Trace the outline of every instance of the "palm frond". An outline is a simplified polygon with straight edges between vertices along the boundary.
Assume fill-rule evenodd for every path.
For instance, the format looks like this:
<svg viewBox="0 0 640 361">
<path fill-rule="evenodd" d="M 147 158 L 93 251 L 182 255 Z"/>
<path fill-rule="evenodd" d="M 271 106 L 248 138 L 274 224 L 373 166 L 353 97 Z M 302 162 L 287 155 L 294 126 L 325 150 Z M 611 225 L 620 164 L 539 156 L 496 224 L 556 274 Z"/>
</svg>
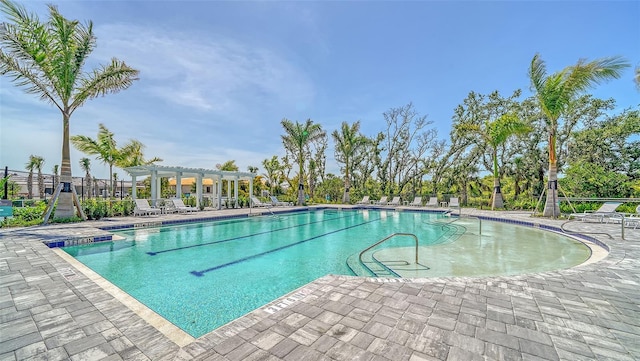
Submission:
<svg viewBox="0 0 640 361">
<path fill-rule="evenodd" d="M 540 58 L 539 54 L 535 54 L 531 62 L 529 70 L 529 76 L 533 87 L 538 93 L 545 88 L 546 77 L 547 75 L 545 62 Z"/>
</svg>

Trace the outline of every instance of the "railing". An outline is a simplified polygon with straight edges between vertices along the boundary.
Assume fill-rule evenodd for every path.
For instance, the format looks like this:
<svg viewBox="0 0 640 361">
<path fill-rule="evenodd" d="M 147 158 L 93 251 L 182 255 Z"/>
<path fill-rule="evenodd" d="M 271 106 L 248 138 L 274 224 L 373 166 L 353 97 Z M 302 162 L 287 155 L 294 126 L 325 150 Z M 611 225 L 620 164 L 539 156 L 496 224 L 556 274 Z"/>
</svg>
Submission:
<svg viewBox="0 0 640 361">
<path fill-rule="evenodd" d="M 407 233 L 395 233 L 388 236 L 365 249 L 365 250 L 361 251 L 358 258 L 361 265 L 367 269 L 371 274 L 376 275 L 376 273 L 369 267 L 365 263 L 362 259 L 363 254 L 379 245 L 384 242 L 394 237 L 399 236 L 409 236 L 414 238 L 415 242 L 415 261 L 417 265 L 419 257 L 418 239 L 415 234 Z M 379 262 L 381 266 L 386 269 L 392 273 L 398 275 L 383 264 L 378 261 L 375 262 Z"/>
</svg>

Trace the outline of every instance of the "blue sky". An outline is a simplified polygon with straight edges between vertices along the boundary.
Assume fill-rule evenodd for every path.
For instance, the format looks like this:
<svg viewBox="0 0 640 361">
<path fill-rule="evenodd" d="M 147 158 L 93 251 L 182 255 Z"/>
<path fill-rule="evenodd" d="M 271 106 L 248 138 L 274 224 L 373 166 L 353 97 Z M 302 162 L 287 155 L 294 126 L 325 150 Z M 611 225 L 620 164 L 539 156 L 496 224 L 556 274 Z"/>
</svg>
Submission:
<svg viewBox="0 0 640 361">
<path fill-rule="evenodd" d="M 621 55 L 632 65 L 621 78 L 596 87 L 590 92 L 598 97 L 617 99 L 618 110 L 640 105 L 640 95 L 632 80 L 634 67 L 640 64 L 640 1 L 494 1 L 410 1 L 302 1 L 54 1 L 25 1 L 28 10 L 47 18 L 46 3 L 55 3 L 64 17 L 93 22 L 98 44 L 87 65 L 92 68 L 115 57 L 140 70 L 140 79 L 128 90 L 89 101 L 71 117 L 71 133 L 96 137 L 99 122 L 106 124 L 121 145 L 133 137 L 144 143 L 147 158 L 157 156 L 163 159 L 162 165 L 210 168 L 231 159 L 244 171 L 249 165 L 261 167 L 262 159 L 283 155 L 281 119 L 304 122 L 309 117 L 331 134 L 342 122 L 362 121 L 361 131 L 370 137 L 386 128 L 382 112 L 412 102 L 417 112 L 428 117 L 438 131 L 440 139 L 449 139 L 452 111 L 472 91 L 484 94 L 497 90 L 506 95 L 519 88 L 529 96 L 528 65 L 536 52 L 546 61 L 549 72 L 555 72 L 582 59 Z M 22 170 L 30 154 L 44 156 L 46 173 L 61 160 L 62 123 L 59 110 L 14 86 L 7 77 L 0 77 L 0 165 Z M 92 159 L 92 174 L 99 177 L 108 177 L 108 166 Z M 331 142 L 327 154 L 329 172 L 339 173 Z M 73 175 L 82 176 L 78 162 L 84 155 L 72 148 Z"/>
</svg>

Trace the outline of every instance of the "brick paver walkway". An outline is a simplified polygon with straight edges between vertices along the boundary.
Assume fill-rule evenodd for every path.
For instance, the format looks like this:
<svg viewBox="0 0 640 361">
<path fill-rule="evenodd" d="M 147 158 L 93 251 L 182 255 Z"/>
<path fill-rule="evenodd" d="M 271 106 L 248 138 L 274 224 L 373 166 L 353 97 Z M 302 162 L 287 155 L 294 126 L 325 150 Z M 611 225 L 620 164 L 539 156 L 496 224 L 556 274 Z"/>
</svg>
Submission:
<svg viewBox="0 0 640 361">
<path fill-rule="evenodd" d="M 599 262 L 567 270 L 510 277 L 448 278 L 408 280 L 388 280 L 328 275 L 196 340 L 178 340 L 146 317 L 144 312 L 127 307 L 97 282 L 44 245 L 42 241 L 72 235 L 76 237 L 102 235 L 106 232 L 96 228 L 107 224 L 132 223 L 141 219 L 123 218 L 98 222 L 0 230 L 0 360 L 257 360 L 587 360 L 640 360 L 640 230 L 626 229 L 626 240 L 621 239 L 620 226 L 590 223 L 572 222 L 566 227 L 574 231 L 599 233 L 591 235 L 610 246 L 610 254 Z M 525 213 L 475 211 L 482 215 L 534 221 Z M 563 222 L 536 218 L 535 222 L 558 226 Z M 208 215 L 227 214 L 234 211 L 211 211 Z M 191 215 L 161 217 L 197 217 Z"/>
</svg>

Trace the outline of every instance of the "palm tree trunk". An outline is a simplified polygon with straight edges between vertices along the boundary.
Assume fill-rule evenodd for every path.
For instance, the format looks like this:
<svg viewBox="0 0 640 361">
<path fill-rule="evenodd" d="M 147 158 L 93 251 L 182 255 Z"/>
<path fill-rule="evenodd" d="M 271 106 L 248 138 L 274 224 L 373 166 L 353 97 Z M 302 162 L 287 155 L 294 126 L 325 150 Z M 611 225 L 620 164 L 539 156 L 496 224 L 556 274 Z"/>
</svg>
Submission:
<svg viewBox="0 0 640 361">
<path fill-rule="evenodd" d="M 92 178 L 90 174 L 88 172 L 85 177 L 86 191 L 87 198 L 90 199 L 92 198 Z"/>
<path fill-rule="evenodd" d="M 33 173 L 34 172 L 30 171 L 27 180 L 27 186 L 28 194 L 27 199 L 32 199 L 33 197 Z"/>
<path fill-rule="evenodd" d="M 345 189 L 343 195 L 343 203 L 345 204 L 349 204 L 350 202 L 350 178 L 348 168 L 345 172 Z"/>
<path fill-rule="evenodd" d="M 493 210 L 496 208 L 502 208 L 504 207 L 503 198 L 501 191 L 500 181 L 498 177 L 494 178 L 494 187 L 492 197 L 492 202 L 491 209 Z"/>
<path fill-rule="evenodd" d="M 63 136 L 61 170 L 61 181 L 63 184 L 63 188 L 59 195 L 57 202 L 57 206 L 54 214 L 54 218 L 70 218 L 75 215 L 73 199 L 73 194 L 69 188 L 73 186 L 72 179 L 70 152 L 69 115 L 65 112 L 63 112 Z"/>
<path fill-rule="evenodd" d="M 557 165 L 555 162 L 551 162 L 549 168 L 549 177 L 547 189 L 546 201 L 543 214 L 544 217 L 553 217 L 555 218 L 560 215 L 559 202 L 558 203 L 557 172 Z"/>
</svg>

